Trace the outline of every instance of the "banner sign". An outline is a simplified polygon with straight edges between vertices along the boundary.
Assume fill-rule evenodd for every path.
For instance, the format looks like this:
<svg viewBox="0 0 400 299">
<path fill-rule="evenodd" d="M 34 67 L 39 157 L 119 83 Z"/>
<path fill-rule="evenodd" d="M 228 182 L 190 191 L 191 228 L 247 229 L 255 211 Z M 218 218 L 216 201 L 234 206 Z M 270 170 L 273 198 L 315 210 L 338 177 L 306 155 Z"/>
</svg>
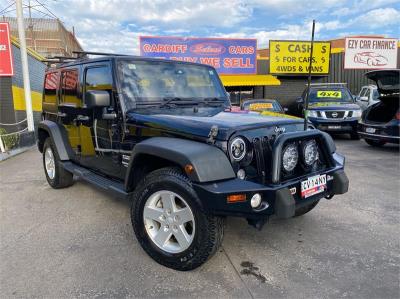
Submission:
<svg viewBox="0 0 400 299">
<path fill-rule="evenodd" d="M 345 52 L 344 69 L 392 69 L 397 68 L 397 53 L 398 55 L 397 39 L 385 38 L 376 38 L 350 37 L 345 39 Z"/>
<path fill-rule="evenodd" d="M 0 22 L 0 76 L 13 76 L 14 72 L 13 71 L 13 62 L 11 49 L 11 45 L 9 29 L 9 24 L 5 22 Z"/>
<path fill-rule="evenodd" d="M 210 65 L 217 69 L 219 74 L 256 74 L 257 63 L 256 61 L 257 39 L 235 39 L 213 38 L 196 38 L 140 36 L 140 54 L 141 56 L 199 63 Z"/>
<path fill-rule="evenodd" d="M 270 60 L 269 70 L 270 74 L 281 75 L 307 75 L 309 71 L 309 65 L 311 46 L 311 42 L 307 41 L 285 41 L 271 40 L 269 44 L 270 56 Z M 330 57 L 330 42 L 321 42 L 315 41 L 313 49 L 312 72 L 313 75 L 329 75 Z"/>
</svg>

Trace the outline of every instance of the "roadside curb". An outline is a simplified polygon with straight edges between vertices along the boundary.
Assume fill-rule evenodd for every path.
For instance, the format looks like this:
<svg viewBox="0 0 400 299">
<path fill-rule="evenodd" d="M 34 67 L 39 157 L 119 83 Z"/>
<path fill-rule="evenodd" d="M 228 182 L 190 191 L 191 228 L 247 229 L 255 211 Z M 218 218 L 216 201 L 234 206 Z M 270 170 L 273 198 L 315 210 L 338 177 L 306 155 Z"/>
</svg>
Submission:
<svg viewBox="0 0 400 299">
<path fill-rule="evenodd" d="M 13 157 L 25 152 L 36 146 L 34 145 L 29 145 L 31 146 L 21 147 L 23 148 L 14 149 L 4 153 L 0 153 L 0 162 L 1 162 Z"/>
</svg>

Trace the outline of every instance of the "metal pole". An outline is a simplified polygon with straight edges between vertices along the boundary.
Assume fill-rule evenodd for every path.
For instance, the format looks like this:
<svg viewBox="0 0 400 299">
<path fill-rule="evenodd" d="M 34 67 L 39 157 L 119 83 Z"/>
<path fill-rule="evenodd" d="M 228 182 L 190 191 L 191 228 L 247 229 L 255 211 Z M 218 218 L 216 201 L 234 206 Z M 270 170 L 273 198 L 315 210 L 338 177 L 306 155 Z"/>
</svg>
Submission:
<svg viewBox="0 0 400 299">
<path fill-rule="evenodd" d="M 310 55 L 309 66 L 308 77 L 307 92 L 305 101 L 304 106 L 304 130 L 307 130 L 308 126 L 308 106 L 310 89 L 311 79 L 312 66 L 313 52 L 314 39 L 315 25 L 315 20 L 313 20 L 312 27 L 312 33 L 311 44 Z"/>
<path fill-rule="evenodd" d="M 34 130 L 34 123 L 32 106 L 31 93 L 29 74 L 28 63 L 27 51 L 25 35 L 25 30 L 23 16 L 22 0 L 16 0 L 16 4 L 17 18 L 19 38 L 21 57 L 24 88 L 25 102 L 27 119 L 28 131 L 33 132 Z"/>
</svg>

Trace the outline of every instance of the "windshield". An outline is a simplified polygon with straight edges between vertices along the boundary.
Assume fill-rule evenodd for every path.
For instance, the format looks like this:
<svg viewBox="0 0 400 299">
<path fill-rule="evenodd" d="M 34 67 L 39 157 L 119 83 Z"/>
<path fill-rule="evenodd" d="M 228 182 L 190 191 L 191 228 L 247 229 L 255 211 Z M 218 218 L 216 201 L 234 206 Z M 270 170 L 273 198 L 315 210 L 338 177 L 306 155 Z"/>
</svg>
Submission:
<svg viewBox="0 0 400 299">
<path fill-rule="evenodd" d="M 258 111 L 268 111 L 281 112 L 282 109 L 279 103 L 275 101 L 268 101 L 270 102 L 265 101 L 261 101 L 259 102 L 248 102 L 243 103 L 243 110 Z"/>
<path fill-rule="evenodd" d="M 328 89 L 322 89 L 318 88 L 320 89 L 312 89 L 310 90 L 309 101 L 312 102 L 353 102 L 353 98 L 349 91 L 348 90 L 344 88 L 338 89 L 326 88 Z"/>
<path fill-rule="evenodd" d="M 210 67 L 206 66 L 187 64 L 169 61 L 152 61 L 120 60 L 118 66 L 121 89 L 129 107 L 129 102 L 134 106 L 134 101 L 138 104 L 150 104 L 161 103 L 167 99 L 179 99 L 183 100 L 202 99 L 213 99 L 215 98 L 228 101 L 225 91 L 218 78 L 216 71 Z"/>
</svg>

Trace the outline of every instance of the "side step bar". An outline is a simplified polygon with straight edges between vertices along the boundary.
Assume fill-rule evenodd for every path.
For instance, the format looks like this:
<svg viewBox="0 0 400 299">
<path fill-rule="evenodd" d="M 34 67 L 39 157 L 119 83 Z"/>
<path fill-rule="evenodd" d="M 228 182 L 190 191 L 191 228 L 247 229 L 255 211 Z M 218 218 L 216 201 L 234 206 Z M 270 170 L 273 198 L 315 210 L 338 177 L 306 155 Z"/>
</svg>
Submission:
<svg viewBox="0 0 400 299">
<path fill-rule="evenodd" d="M 106 191 L 112 195 L 117 197 L 121 199 L 128 199 L 129 193 L 125 192 L 124 187 L 124 183 L 115 181 L 97 174 L 85 168 L 68 161 L 64 162 L 60 162 L 64 168 L 64 169 L 72 173 L 81 179 L 102 189 Z"/>
</svg>

